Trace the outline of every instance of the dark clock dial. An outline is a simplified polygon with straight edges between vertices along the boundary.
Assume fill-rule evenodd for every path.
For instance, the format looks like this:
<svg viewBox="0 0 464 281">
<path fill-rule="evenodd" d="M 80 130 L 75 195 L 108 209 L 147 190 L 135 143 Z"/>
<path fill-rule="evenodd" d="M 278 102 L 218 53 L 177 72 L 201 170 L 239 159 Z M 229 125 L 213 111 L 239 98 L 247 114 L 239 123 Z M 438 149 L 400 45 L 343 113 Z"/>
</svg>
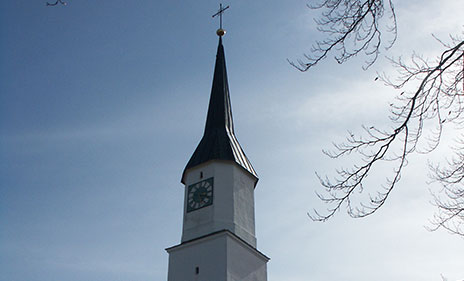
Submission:
<svg viewBox="0 0 464 281">
<path fill-rule="evenodd" d="M 213 203 L 213 178 L 210 178 L 191 185 L 188 187 L 187 202 L 187 212 L 193 211 L 210 205 Z"/>
</svg>

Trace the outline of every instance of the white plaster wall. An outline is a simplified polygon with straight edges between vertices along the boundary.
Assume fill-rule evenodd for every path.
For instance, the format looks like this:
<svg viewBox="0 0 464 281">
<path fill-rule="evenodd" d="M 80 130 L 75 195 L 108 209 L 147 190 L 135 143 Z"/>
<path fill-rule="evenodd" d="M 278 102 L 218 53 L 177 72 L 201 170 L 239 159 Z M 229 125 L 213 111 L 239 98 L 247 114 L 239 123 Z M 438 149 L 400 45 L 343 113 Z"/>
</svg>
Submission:
<svg viewBox="0 0 464 281">
<path fill-rule="evenodd" d="M 207 237 L 186 243 L 167 250 L 169 254 L 169 258 L 168 281 L 207 281 L 211 280 L 218 281 L 267 281 L 266 264 L 268 259 L 253 248 L 238 239 L 228 232 L 224 231 Z M 199 269 L 199 275 L 194 271 L 197 266 Z"/>
<path fill-rule="evenodd" d="M 197 281 L 218 280 L 216 281 L 226 280 L 227 265 L 226 258 L 226 245 L 222 239 L 213 238 L 200 241 L 194 241 L 171 251 L 168 249 L 169 256 L 168 281 Z M 195 268 L 199 266 L 199 274 L 196 275 Z"/>
<path fill-rule="evenodd" d="M 236 227 L 234 233 L 256 248 L 255 225 L 254 188 L 256 179 L 243 169 L 237 165 L 233 165 L 234 183 L 234 188 L 233 198 L 234 206 L 234 223 Z"/>
<path fill-rule="evenodd" d="M 232 238 L 227 240 L 227 281 L 263 281 L 267 280 L 267 259 L 265 259 L 260 255 L 254 251 L 252 251 L 242 243 L 240 243 L 235 239 Z"/>
<path fill-rule="evenodd" d="M 184 217 L 182 238 L 182 242 L 188 241 L 221 230 L 226 229 L 234 233 L 243 239 L 252 246 L 256 248 L 255 227 L 254 198 L 254 187 L 256 179 L 246 171 L 235 163 L 231 161 L 223 161 L 213 160 L 188 170 L 185 176 Z M 210 177 L 214 177 L 213 204 L 209 206 L 187 213 L 186 210 L 187 202 L 186 202 L 188 186 Z"/>
</svg>

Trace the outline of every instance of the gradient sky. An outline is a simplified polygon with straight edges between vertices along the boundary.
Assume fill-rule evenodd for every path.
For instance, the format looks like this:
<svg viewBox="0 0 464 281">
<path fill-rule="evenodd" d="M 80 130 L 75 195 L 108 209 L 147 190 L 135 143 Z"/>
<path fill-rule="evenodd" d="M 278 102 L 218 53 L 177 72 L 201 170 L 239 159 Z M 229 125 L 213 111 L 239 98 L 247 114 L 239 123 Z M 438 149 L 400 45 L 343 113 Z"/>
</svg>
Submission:
<svg viewBox="0 0 464 281">
<path fill-rule="evenodd" d="M 0 1 L 0 281 L 132 281 L 167 280 L 168 254 L 163 250 L 180 242 L 182 217 L 183 189 L 180 179 L 182 171 L 202 136 L 211 86 L 217 42 L 217 20 L 210 19 L 220 3 L 213 1 L 103 1 L 69 0 L 67 6 L 45 7 L 45 1 Z M 441 280 L 441 274 L 451 281 L 464 279 L 464 240 L 443 231 L 429 232 L 424 228 L 434 213 L 430 192 L 440 189 L 436 184 L 427 185 L 427 159 L 442 161 L 449 145 L 445 142 L 440 150 L 430 156 L 413 156 L 402 180 L 379 213 L 365 219 L 352 219 L 342 212 L 327 223 L 314 223 L 305 214 L 313 208 L 324 208 L 314 194 L 320 187 L 314 172 L 329 174 L 348 161 L 333 161 L 323 156 L 321 149 L 331 147 L 331 142 L 343 140 L 348 129 L 359 133 L 362 124 L 388 128 L 388 104 L 396 92 L 375 81 L 376 71 L 394 73 L 383 57 L 368 71 L 361 70 L 364 58 L 360 57 L 343 65 L 327 60 L 311 71 L 302 74 L 290 66 L 285 59 L 299 59 L 319 36 L 312 19 L 315 13 L 306 8 L 307 1 L 232 1 L 224 19 L 224 26 L 228 32 L 224 41 L 236 135 L 260 177 L 256 192 L 257 248 L 271 258 L 268 267 L 268 281 L 333 281 Z M 448 34 L 463 34 L 464 0 L 396 1 L 399 31 L 397 44 L 387 55 L 408 57 L 414 51 L 428 55 L 439 53 L 440 44 L 431 37 L 432 33 L 446 41 Z M 377 178 L 380 183 L 386 175 L 379 173 Z"/>
</svg>

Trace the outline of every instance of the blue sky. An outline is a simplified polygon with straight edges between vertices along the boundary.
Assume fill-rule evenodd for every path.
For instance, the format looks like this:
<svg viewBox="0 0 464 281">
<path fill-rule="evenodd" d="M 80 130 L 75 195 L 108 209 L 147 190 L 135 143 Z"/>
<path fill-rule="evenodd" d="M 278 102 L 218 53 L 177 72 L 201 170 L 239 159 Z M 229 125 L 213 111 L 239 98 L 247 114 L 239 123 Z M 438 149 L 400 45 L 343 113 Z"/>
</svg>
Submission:
<svg viewBox="0 0 464 281">
<path fill-rule="evenodd" d="M 69 1 L 67 6 L 45 7 L 45 1 L 1 1 L 0 9 L 0 281 L 40 281 L 77 280 L 127 281 L 166 280 L 168 255 L 163 250 L 180 242 L 183 194 L 180 179 L 182 171 L 202 135 L 211 85 L 217 41 L 217 21 L 210 18 L 219 6 L 215 1 Z M 271 258 L 268 267 L 268 281 L 289 281 L 440 280 L 441 273 L 451 281 L 464 279 L 464 241 L 441 231 L 430 233 L 424 227 L 433 214 L 430 191 L 439 187 L 427 184 L 427 157 L 414 157 L 405 171 L 402 181 L 382 210 L 363 220 L 350 219 L 343 212 L 325 224 L 311 222 L 305 214 L 313 208 L 323 208 L 313 192 L 320 188 L 314 172 L 329 174 L 345 163 L 326 159 L 320 150 L 344 138 L 347 130 L 359 131 L 361 124 L 388 126 L 388 105 L 395 92 L 374 81 L 377 71 L 392 72 L 383 56 L 370 71 L 362 71 L 362 56 L 341 66 L 328 59 L 311 72 L 301 73 L 289 66 L 285 59 L 298 59 L 318 37 L 312 19 L 314 13 L 306 8 L 307 1 L 233 1 L 224 18 L 224 26 L 228 32 L 224 40 L 236 134 L 261 179 L 256 190 L 257 247 Z M 396 5 L 400 30 L 397 45 L 387 54 L 408 56 L 413 50 L 426 54 L 435 54 L 441 47 L 432 37 L 431 33 L 446 39 L 447 35 L 462 32 L 463 1 L 412 1 Z M 429 157 L 438 161 L 447 147 L 445 142 L 444 148 Z"/>
</svg>

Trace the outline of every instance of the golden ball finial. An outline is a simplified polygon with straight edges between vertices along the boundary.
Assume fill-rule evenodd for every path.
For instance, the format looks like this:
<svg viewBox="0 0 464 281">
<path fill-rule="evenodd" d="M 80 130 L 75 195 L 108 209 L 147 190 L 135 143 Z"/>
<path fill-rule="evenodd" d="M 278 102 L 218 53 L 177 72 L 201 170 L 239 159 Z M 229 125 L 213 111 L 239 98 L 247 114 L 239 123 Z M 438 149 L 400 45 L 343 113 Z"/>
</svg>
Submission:
<svg viewBox="0 0 464 281">
<path fill-rule="evenodd" d="M 223 37 L 221 36 L 225 35 L 226 31 L 223 29 L 221 28 L 216 31 L 217 35 Z"/>
</svg>

